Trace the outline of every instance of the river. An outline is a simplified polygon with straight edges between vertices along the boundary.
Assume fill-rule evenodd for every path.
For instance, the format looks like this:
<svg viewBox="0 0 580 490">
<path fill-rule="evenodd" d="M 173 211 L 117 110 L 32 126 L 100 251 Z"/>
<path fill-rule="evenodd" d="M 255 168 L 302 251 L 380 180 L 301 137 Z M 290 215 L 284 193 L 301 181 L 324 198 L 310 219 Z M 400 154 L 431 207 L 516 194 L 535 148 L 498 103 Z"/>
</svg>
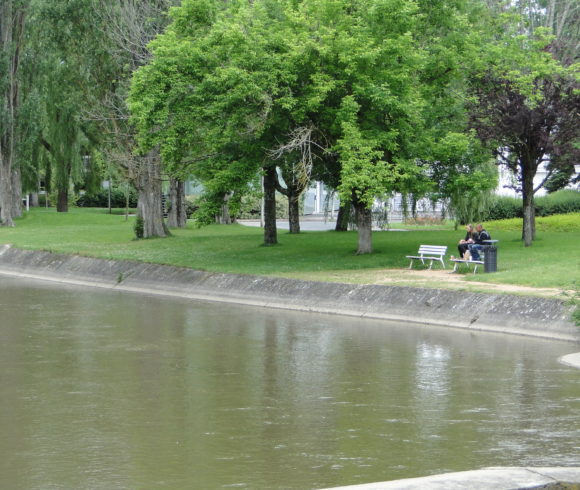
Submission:
<svg viewBox="0 0 580 490">
<path fill-rule="evenodd" d="M 302 313 L 215 304 L 0 277 L 0 487 L 13 490 L 26 489 L 307 489 L 419 476 L 491 466 L 580 466 L 580 371 L 558 364 L 557 357 L 578 350 L 575 344 L 529 338 Z"/>
</svg>

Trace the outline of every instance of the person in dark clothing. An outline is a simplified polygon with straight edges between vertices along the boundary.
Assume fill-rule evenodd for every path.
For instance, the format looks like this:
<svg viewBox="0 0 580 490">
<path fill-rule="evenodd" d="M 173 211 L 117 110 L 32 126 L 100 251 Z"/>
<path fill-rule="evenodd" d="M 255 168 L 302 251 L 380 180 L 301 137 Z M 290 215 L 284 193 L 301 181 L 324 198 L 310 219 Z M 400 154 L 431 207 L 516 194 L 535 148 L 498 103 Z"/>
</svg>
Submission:
<svg viewBox="0 0 580 490">
<path fill-rule="evenodd" d="M 481 224 L 476 225 L 476 234 L 474 238 L 474 243 L 468 246 L 471 256 L 472 260 L 481 260 L 480 253 L 484 246 L 484 242 L 491 239 L 490 234 L 485 230 Z"/>
<path fill-rule="evenodd" d="M 475 230 L 472 224 L 468 224 L 466 227 L 466 235 L 464 239 L 460 240 L 458 245 L 459 257 L 463 259 L 465 255 L 465 253 L 468 249 L 469 245 L 475 243 L 474 239 L 475 235 Z"/>
</svg>

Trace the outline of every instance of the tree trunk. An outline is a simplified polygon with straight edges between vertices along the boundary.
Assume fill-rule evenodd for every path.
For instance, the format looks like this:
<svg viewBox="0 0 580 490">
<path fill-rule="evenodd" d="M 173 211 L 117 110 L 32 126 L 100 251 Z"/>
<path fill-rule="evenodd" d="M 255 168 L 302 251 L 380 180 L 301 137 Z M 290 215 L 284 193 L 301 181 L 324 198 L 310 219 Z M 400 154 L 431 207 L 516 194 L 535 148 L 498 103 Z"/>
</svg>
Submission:
<svg viewBox="0 0 580 490">
<path fill-rule="evenodd" d="M 335 227 L 335 231 L 343 232 L 348 230 L 348 225 L 350 217 L 351 204 L 348 202 L 340 205 L 337 216 L 336 226 Z"/>
<path fill-rule="evenodd" d="M 0 59 L 4 60 L 4 71 L 2 75 L 4 81 L 0 95 L 0 111 L 2 122 L 0 129 L 0 225 L 14 227 L 13 217 L 21 214 L 21 194 L 19 172 L 17 173 L 18 191 L 14 187 L 14 176 L 15 132 L 19 102 L 19 86 L 18 75 L 27 7 L 25 3 L 14 2 L 10 0 L 3 0 L 0 4 Z M 17 197 L 18 203 L 14 204 Z"/>
<path fill-rule="evenodd" d="M 289 206 L 289 232 L 292 234 L 300 234 L 299 208 L 299 199 L 300 195 L 293 192 L 289 192 L 288 200 Z"/>
<path fill-rule="evenodd" d="M 57 212 L 68 212 L 68 196 L 69 192 L 68 187 L 65 188 L 63 187 L 57 190 Z"/>
<path fill-rule="evenodd" d="M 143 219 L 143 238 L 156 237 L 165 237 L 170 234 L 163 218 L 161 170 L 160 165 L 159 158 L 155 151 L 149 155 L 144 157 L 135 181 L 138 194 L 138 216 Z"/>
<path fill-rule="evenodd" d="M 221 224 L 229 225 L 234 223 L 235 219 L 230 215 L 229 201 L 234 193 L 226 192 L 223 197 L 223 203 L 220 209 L 220 214 L 216 215 L 216 223 Z"/>
<path fill-rule="evenodd" d="M 282 176 L 286 185 L 285 189 L 280 183 L 277 172 L 275 172 L 276 184 L 276 190 L 288 198 L 289 233 L 294 234 L 300 234 L 300 211 L 299 200 L 302 193 L 305 189 L 305 185 L 295 182 L 295 175 L 281 168 Z"/>
<path fill-rule="evenodd" d="M 357 255 L 372 253 L 372 217 L 371 208 L 365 204 L 354 200 L 353 203 L 355 210 L 356 223 L 358 232 L 358 244 Z"/>
<path fill-rule="evenodd" d="M 535 219 L 534 198 L 533 179 L 533 175 L 528 174 L 524 174 L 522 185 L 523 209 L 523 220 L 522 239 L 526 247 L 530 246 L 534 238 L 534 223 Z"/>
<path fill-rule="evenodd" d="M 173 227 L 184 228 L 187 223 L 185 191 L 185 182 L 174 179 L 170 179 L 169 199 L 171 203 L 171 207 L 168 216 L 168 226 Z"/>
<path fill-rule="evenodd" d="M 264 245 L 268 246 L 277 244 L 276 211 L 276 196 L 275 198 L 277 176 L 275 167 L 270 167 L 265 169 L 264 180 L 264 241 Z"/>
<path fill-rule="evenodd" d="M 39 194 L 38 192 L 34 192 L 30 194 L 30 206 L 33 207 L 39 207 Z"/>
<path fill-rule="evenodd" d="M 13 167 L 12 170 L 12 218 L 21 217 L 23 213 L 22 198 L 22 192 L 21 175 L 20 168 Z"/>
<path fill-rule="evenodd" d="M 4 226 L 13 227 L 14 225 L 12 214 L 12 204 L 13 200 L 12 191 L 12 180 L 9 176 L 11 175 L 11 155 L 5 151 L 5 148 L 0 140 L 0 217 L 1 225 Z"/>
</svg>

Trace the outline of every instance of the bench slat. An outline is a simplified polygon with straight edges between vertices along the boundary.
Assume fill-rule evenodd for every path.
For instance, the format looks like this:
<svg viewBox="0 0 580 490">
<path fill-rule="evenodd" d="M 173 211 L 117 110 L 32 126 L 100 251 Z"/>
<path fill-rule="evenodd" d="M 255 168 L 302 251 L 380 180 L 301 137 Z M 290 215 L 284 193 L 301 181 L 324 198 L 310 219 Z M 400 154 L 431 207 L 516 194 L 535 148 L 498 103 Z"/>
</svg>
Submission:
<svg viewBox="0 0 580 490">
<path fill-rule="evenodd" d="M 441 255 L 445 254 L 447 250 L 447 247 L 426 246 L 421 246 L 418 252 L 419 254 L 424 253 L 440 254 Z"/>
</svg>

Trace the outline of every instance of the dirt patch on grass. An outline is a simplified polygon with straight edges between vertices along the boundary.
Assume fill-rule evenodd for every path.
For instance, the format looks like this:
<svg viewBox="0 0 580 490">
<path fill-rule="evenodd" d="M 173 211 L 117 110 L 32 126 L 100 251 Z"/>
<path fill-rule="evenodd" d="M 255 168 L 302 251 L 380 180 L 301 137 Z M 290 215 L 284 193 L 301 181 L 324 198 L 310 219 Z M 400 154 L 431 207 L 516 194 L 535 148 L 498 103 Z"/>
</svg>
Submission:
<svg viewBox="0 0 580 490">
<path fill-rule="evenodd" d="M 498 293 L 530 295 L 545 297 L 561 297 L 564 291 L 557 288 L 540 288 L 509 284 L 500 284 L 465 280 L 471 274 L 453 273 L 449 270 L 434 269 L 430 270 L 390 269 L 373 269 L 371 270 L 327 271 L 300 273 L 293 273 L 285 276 L 298 279 L 363 284 L 440 288 L 476 292 Z"/>
<path fill-rule="evenodd" d="M 464 275 L 442 270 L 409 270 L 392 269 L 384 271 L 386 277 L 377 280 L 376 284 L 388 284 L 391 282 L 398 282 L 407 281 L 416 285 L 421 282 L 431 285 L 434 283 L 439 287 L 455 289 L 475 290 L 489 292 L 500 292 L 514 294 L 532 294 L 542 296 L 557 296 L 562 294 L 562 290 L 557 288 L 538 288 L 526 286 L 509 284 L 501 284 L 481 282 L 472 282 L 466 281 Z"/>
</svg>

